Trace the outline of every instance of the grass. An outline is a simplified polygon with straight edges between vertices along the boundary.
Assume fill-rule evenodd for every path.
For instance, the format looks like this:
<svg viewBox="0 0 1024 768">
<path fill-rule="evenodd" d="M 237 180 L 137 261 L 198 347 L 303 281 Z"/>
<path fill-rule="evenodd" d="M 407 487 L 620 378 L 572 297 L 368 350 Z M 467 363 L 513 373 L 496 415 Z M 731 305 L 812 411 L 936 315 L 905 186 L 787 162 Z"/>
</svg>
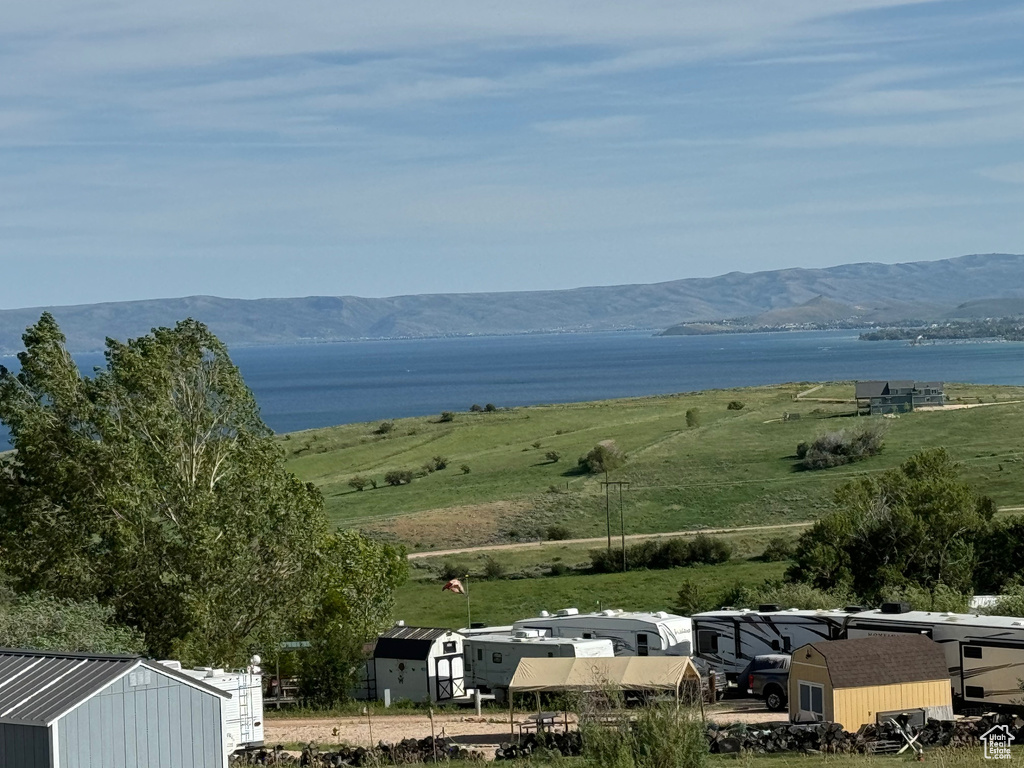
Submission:
<svg viewBox="0 0 1024 768">
<path fill-rule="evenodd" d="M 524 580 L 470 581 L 472 621 L 493 625 L 500 625 L 538 614 L 542 610 L 552 611 L 566 607 L 576 607 L 583 611 L 605 608 L 623 608 L 631 610 L 671 610 L 682 581 L 688 579 L 712 591 L 738 584 L 749 584 L 782 577 L 787 563 L 734 560 L 725 564 L 611 574 L 580 574 Z M 466 597 L 441 591 L 441 582 L 410 580 L 397 591 L 394 616 L 410 625 L 460 627 L 467 626 Z"/>
<path fill-rule="evenodd" d="M 421 550 L 510 540 L 543 538 L 548 523 L 566 524 L 574 537 L 601 536 L 605 528 L 605 498 L 600 477 L 575 475 L 576 459 L 600 441 L 613 438 L 629 455 L 628 463 L 610 478 L 631 483 L 622 500 L 629 534 L 738 525 L 760 525 L 812 519 L 827 509 L 833 490 L 846 479 L 891 468 L 921 448 L 944 446 L 966 467 L 968 480 L 1003 506 L 1024 506 L 1024 473 L 1020 472 L 1024 446 L 1024 404 L 910 414 L 889 421 L 883 454 L 850 466 L 812 472 L 795 471 L 795 445 L 825 431 L 854 425 L 850 405 L 792 399 L 814 383 L 797 384 L 505 410 L 492 413 L 458 413 L 453 422 L 439 423 L 437 417 L 396 420 L 389 435 L 375 435 L 376 424 L 354 424 L 281 436 L 292 472 L 322 488 L 333 523 L 379 530 Z M 951 402 L 1002 402 L 1024 399 L 1024 387 L 949 385 L 946 393 Z M 416 469 L 437 454 L 448 457 L 448 467 L 397 487 L 384 486 L 383 475 L 391 469 Z M 850 397 L 854 384 L 833 382 L 808 397 Z M 348 487 L 347 481 L 356 474 L 376 479 L 381 487 L 358 492 Z M 695 406 L 701 413 L 701 426 L 688 429 L 684 413 Z M 740 400 L 746 407 L 735 412 L 725 408 L 729 401 Z M 801 414 L 799 420 L 781 422 L 784 412 Z M 553 449 L 562 459 L 551 463 L 544 455 Z M 617 519 L 618 496 L 609 504 Z"/>
</svg>

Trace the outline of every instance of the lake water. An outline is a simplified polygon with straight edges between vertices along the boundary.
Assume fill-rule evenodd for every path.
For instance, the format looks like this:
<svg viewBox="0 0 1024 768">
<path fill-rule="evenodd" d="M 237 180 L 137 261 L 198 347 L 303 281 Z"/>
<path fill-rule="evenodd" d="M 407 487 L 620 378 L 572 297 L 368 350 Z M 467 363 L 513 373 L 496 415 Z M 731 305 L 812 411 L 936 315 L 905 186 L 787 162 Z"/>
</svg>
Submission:
<svg viewBox="0 0 1024 768">
<path fill-rule="evenodd" d="M 512 406 L 579 401 L 800 381 L 872 379 L 921 379 L 994 384 L 1024 384 L 1024 343 L 941 343 L 912 347 L 906 342 L 860 342 L 856 330 L 765 334 L 655 337 L 645 332 L 633 332 L 377 341 L 235 349 L 231 354 L 259 402 L 265 421 L 278 433 L 345 423 L 467 410 L 472 403 Z M 84 371 L 102 363 L 101 354 L 75 357 Z M 3 358 L 0 363 L 15 368 L 16 358 Z"/>
</svg>

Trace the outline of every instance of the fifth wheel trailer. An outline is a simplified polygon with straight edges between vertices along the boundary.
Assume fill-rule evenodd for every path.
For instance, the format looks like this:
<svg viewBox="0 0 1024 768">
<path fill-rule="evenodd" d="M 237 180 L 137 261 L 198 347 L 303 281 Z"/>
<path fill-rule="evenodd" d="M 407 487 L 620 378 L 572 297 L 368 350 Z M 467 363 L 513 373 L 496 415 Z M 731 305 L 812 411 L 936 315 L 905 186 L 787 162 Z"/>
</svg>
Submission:
<svg viewBox="0 0 1024 768">
<path fill-rule="evenodd" d="M 569 638 L 597 639 L 604 638 L 612 641 L 617 656 L 656 656 L 669 655 L 692 656 L 691 619 L 663 612 L 630 612 L 619 610 L 605 610 L 593 613 L 580 613 L 575 607 L 557 611 L 554 615 L 544 612 L 537 617 L 516 621 L 513 626 L 515 630 L 536 630 L 543 636 Z"/>
</svg>

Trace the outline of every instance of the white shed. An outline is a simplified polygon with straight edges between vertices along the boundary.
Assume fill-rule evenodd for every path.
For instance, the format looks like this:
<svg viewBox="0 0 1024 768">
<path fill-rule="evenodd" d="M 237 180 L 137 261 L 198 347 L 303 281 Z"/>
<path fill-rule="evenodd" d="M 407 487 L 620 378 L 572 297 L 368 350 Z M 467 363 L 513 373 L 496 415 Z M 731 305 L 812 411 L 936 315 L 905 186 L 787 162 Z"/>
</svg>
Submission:
<svg viewBox="0 0 1024 768">
<path fill-rule="evenodd" d="M 383 699 L 385 690 L 389 690 L 392 700 L 404 699 L 415 702 L 442 702 L 465 696 L 463 649 L 464 639 L 458 632 L 445 628 L 409 627 L 400 622 L 377 638 L 373 652 L 374 698 Z"/>
</svg>

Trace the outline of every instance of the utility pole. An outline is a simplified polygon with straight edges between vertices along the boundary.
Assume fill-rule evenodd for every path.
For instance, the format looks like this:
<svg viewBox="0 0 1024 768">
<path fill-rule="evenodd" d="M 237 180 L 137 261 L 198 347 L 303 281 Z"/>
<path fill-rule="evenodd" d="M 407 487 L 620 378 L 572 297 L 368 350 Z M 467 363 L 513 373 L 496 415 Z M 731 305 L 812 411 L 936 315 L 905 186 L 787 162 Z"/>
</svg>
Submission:
<svg viewBox="0 0 1024 768">
<path fill-rule="evenodd" d="M 622 547 L 622 569 L 624 573 L 627 567 L 626 558 L 624 521 L 623 499 L 622 492 L 624 486 L 628 488 L 631 483 L 624 481 L 609 481 L 607 480 L 602 483 L 606 490 L 606 514 L 608 521 L 608 550 L 611 551 L 610 516 L 610 504 L 609 500 L 610 494 L 609 490 L 612 485 L 617 486 L 619 497 L 620 519 L 621 549 Z"/>
</svg>

